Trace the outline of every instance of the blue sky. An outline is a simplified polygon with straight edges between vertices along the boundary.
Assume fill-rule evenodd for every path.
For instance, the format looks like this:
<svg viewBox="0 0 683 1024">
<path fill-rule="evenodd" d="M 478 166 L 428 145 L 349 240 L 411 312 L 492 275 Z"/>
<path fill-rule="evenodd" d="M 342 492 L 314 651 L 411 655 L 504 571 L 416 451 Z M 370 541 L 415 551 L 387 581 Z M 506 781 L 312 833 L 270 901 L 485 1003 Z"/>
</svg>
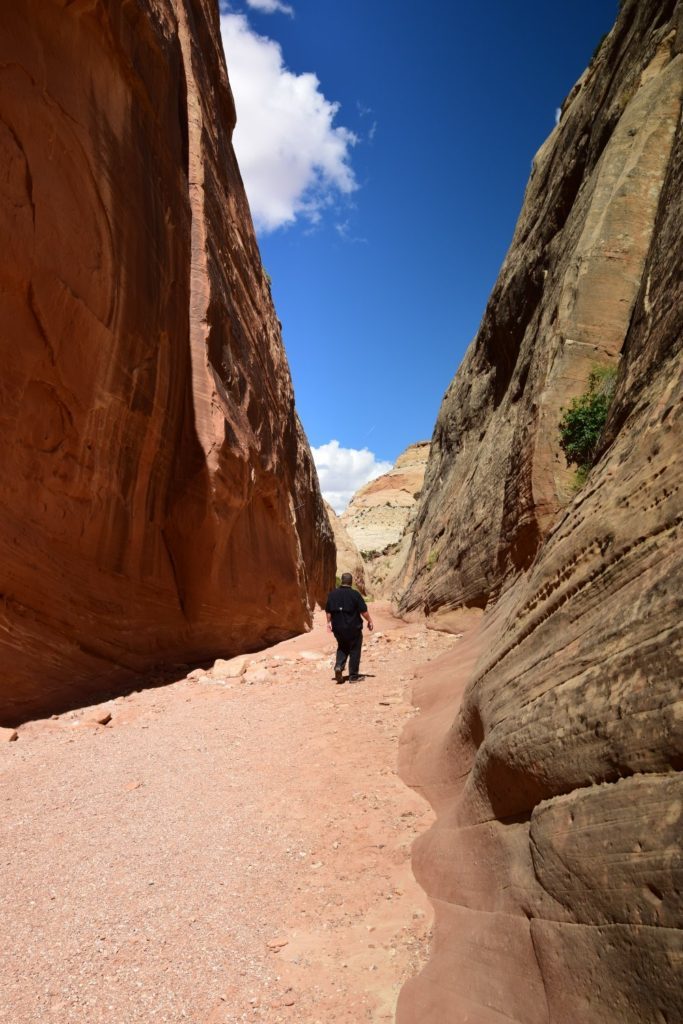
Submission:
<svg viewBox="0 0 683 1024">
<path fill-rule="evenodd" d="M 293 374 L 297 406 L 318 464 L 323 489 L 340 509 L 352 491 L 390 464 L 409 443 L 430 438 L 440 401 L 475 332 L 512 235 L 534 153 L 553 128 L 555 112 L 615 19 L 618 0 L 491 0 L 486 4 L 429 0 L 236 0 L 222 4 L 224 45 L 239 118 L 235 142 Z"/>
</svg>

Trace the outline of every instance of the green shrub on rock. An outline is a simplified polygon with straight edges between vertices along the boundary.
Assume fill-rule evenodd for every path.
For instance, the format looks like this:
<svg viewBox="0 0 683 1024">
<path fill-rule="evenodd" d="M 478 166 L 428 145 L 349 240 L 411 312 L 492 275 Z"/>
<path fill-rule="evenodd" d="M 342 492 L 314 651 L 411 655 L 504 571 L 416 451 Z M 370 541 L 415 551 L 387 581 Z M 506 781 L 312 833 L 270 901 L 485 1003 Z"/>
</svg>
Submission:
<svg viewBox="0 0 683 1024">
<path fill-rule="evenodd" d="M 606 421 L 609 408 L 615 391 L 617 371 L 615 367 L 595 367 L 589 376 L 587 392 L 573 399 L 568 410 L 565 410 L 559 425 L 560 435 L 560 445 L 565 455 L 568 464 L 575 464 L 582 472 L 584 476 L 593 463 L 598 444 Z"/>
</svg>

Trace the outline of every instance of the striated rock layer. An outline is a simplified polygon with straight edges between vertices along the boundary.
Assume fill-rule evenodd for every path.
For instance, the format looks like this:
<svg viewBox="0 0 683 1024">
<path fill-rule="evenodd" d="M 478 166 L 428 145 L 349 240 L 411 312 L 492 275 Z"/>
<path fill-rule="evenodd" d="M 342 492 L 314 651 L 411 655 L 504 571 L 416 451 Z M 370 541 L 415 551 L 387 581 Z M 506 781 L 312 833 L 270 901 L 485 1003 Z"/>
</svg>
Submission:
<svg viewBox="0 0 683 1024">
<path fill-rule="evenodd" d="M 683 567 L 680 439 L 683 427 L 683 270 L 680 251 L 683 150 L 679 121 L 683 75 L 683 12 L 681 4 L 628 0 L 599 53 L 564 105 L 561 122 L 537 158 L 514 241 L 476 339 L 446 397 L 436 429 L 402 606 L 407 610 L 425 608 L 458 629 L 457 608 L 488 606 L 478 626 L 467 631 L 458 656 L 451 654 L 418 682 L 415 697 L 423 713 L 406 732 L 402 752 L 402 775 L 434 804 L 439 820 L 415 847 L 414 870 L 437 908 L 431 963 L 401 994 L 399 1024 L 517 1021 L 521 1024 L 670 1024 L 681 1019 L 683 762 L 681 679 L 683 672 Z M 617 391 L 596 463 L 584 487 L 571 499 L 556 439 L 560 406 L 583 389 L 592 363 L 619 360 Z M 439 561 L 428 570 L 425 553 L 439 544 Z"/>
<path fill-rule="evenodd" d="M 429 442 L 418 442 L 408 447 L 398 458 L 391 471 L 371 481 L 356 492 L 341 518 L 341 522 L 362 554 L 371 595 L 375 598 L 392 596 L 394 585 L 409 548 L 417 503 L 422 489 L 429 451 Z"/>
<path fill-rule="evenodd" d="M 29 0 L 3 6 L 0 15 L 0 151 L 3 168 L 0 306 L 3 373 L 0 383 L 0 562 L 2 569 L 0 716 L 9 722 L 81 697 L 92 687 L 165 661 L 234 653 L 302 631 L 310 621 L 312 605 L 334 579 L 334 546 L 305 437 L 295 413 L 290 376 L 231 141 L 235 113 L 221 47 L 217 7 L 212 0 L 140 0 L 134 4 Z"/>
</svg>

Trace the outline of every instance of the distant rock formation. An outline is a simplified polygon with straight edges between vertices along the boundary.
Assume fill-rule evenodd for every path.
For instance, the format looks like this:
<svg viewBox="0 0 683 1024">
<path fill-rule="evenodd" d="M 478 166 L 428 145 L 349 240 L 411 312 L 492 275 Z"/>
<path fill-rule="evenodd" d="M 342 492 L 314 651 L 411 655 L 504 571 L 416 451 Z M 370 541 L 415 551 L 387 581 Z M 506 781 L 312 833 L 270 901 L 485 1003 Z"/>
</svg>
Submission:
<svg viewBox="0 0 683 1024">
<path fill-rule="evenodd" d="M 434 803 L 439 821 L 415 848 L 415 870 L 437 908 L 433 960 L 401 993 L 399 1024 L 515 1021 L 521 1024 L 638 1024 L 679 1020 L 683 875 L 678 848 L 683 800 L 682 614 L 683 570 L 680 440 L 683 428 L 683 269 L 681 262 L 683 171 L 680 113 L 683 88 L 683 6 L 659 0 L 625 0 L 610 35 L 563 105 L 560 123 L 537 155 L 517 229 L 478 334 L 446 395 L 437 424 L 412 546 L 403 578 L 402 609 L 457 626 L 458 609 L 486 609 L 480 628 L 463 644 L 459 673 L 436 673 L 417 690 L 423 714 L 405 734 L 402 757 L 403 776 Z M 559 410 L 581 392 L 594 363 L 618 365 L 617 387 L 595 467 L 576 494 L 558 443 Z"/>
<path fill-rule="evenodd" d="M 3 4 L 0 16 L 0 145 L 3 179 L 0 304 L 3 371 L 0 410 L 0 551 L 2 604 L 0 718 L 10 723 L 58 706 L 162 662 L 231 655 L 305 630 L 313 604 L 334 580 L 334 546 L 307 443 L 296 415 L 290 375 L 231 140 L 235 114 L 221 46 L 217 3 L 210 0 L 140 0 L 133 4 L 36 2 Z"/>
<path fill-rule="evenodd" d="M 412 533 L 412 525 L 417 504 L 422 488 L 429 451 L 429 442 L 418 442 L 408 447 L 399 457 L 390 471 L 366 484 L 356 492 L 341 518 L 342 523 L 363 556 L 370 593 L 375 598 L 391 596 L 396 574 L 405 560 Z"/>
<path fill-rule="evenodd" d="M 339 579 L 343 573 L 348 572 L 352 574 L 355 586 L 364 594 L 367 590 L 367 585 L 364 561 L 356 545 L 347 531 L 340 518 L 329 504 L 325 501 L 325 506 L 333 532 L 337 552 L 336 569 L 336 575 Z"/>
</svg>

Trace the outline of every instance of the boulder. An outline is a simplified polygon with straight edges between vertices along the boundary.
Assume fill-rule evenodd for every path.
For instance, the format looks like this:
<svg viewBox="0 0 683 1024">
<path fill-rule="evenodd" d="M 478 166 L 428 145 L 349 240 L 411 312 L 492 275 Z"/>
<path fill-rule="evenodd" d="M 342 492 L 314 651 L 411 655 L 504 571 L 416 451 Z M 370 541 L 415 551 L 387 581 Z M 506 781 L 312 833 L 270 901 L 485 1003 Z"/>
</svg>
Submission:
<svg viewBox="0 0 683 1024">
<path fill-rule="evenodd" d="M 219 659 L 215 661 L 211 671 L 211 675 L 218 678 L 237 678 L 244 675 L 252 661 L 247 656 L 239 656 L 229 660 Z"/>
</svg>

